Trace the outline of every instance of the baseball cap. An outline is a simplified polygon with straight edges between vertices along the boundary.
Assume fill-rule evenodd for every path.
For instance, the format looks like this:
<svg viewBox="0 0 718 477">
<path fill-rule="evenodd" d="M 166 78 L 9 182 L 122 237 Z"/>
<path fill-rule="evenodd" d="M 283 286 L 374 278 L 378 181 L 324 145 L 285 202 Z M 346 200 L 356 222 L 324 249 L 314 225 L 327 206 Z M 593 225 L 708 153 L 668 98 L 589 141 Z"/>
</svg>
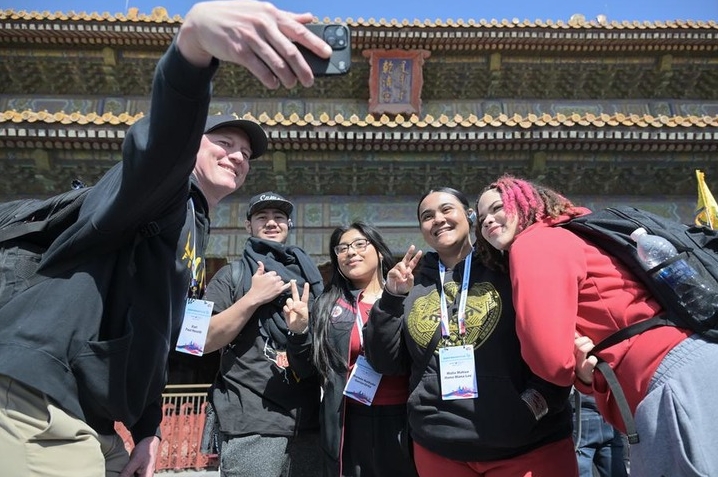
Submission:
<svg viewBox="0 0 718 477">
<path fill-rule="evenodd" d="M 223 127 L 236 127 L 242 129 L 248 136 L 252 153 L 249 159 L 254 159 L 259 157 L 265 153 L 267 149 L 268 140 L 265 132 L 259 124 L 251 120 L 241 119 L 231 115 L 209 115 L 207 118 L 204 133 L 206 134 Z"/>
<path fill-rule="evenodd" d="M 247 219 L 250 219 L 252 215 L 262 210 L 270 208 L 277 209 L 285 213 L 289 218 L 293 211 L 294 207 L 292 203 L 284 198 L 280 195 L 274 192 L 269 191 L 254 196 L 250 199 L 247 211 Z"/>
</svg>

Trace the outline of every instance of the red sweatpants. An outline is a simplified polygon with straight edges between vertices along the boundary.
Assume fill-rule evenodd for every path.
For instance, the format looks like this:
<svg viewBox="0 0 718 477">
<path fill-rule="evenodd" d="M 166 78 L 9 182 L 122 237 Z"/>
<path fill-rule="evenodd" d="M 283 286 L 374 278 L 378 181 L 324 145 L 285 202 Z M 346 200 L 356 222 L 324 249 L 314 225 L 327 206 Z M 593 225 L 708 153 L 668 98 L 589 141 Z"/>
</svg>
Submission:
<svg viewBox="0 0 718 477">
<path fill-rule="evenodd" d="M 575 477 L 579 477 L 573 439 L 569 437 L 563 440 L 548 444 L 525 454 L 508 459 L 484 462 L 463 462 L 445 458 L 426 449 L 415 442 L 413 443 L 415 463 L 420 477 Z"/>
</svg>

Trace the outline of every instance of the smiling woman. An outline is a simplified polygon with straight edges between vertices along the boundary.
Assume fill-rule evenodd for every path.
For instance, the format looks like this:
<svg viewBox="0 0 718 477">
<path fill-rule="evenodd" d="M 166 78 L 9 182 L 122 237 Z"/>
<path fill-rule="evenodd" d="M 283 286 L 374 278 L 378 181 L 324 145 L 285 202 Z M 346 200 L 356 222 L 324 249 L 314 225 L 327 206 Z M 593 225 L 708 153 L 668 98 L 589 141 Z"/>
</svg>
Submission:
<svg viewBox="0 0 718 477">
<path fill-rule="evenodd" d="M 385 291 L 372 309 L 365 331 L 365 347 L 368 361 L 377 371 L 389 375 L 410 372 L 408 419 L 416 468 L 423 477 L 441 477 L 446 475 L 481 476 L 489 471 L 497 477 L 513 477 L 517 475 L 556 475 L 574 477 L 578 474 L 571 433 L 572 414 L 567 399 L 570 387 L 552 386 L 531 373 L 523 360 L 515 329 L 509 277 L 485 267 L 474 255 L 470 234 L 475 215 L 463 193 L 451 188 L 443 187 L 431 190 L 422 197 L 416 210 L 424 240 L 436 251 L 423 254 L 412 245 L 403 258 L 387 275 Z"/>
<path fill-rule="evenodd" d="M 402 456 L 398 437 L 406 422 L 407 375 L 380 376 L 371 369 L 364 356 L 362 331 L 372 306 L 381 295 L 386 274 L 394 264 L 392 254 L 376 228 L 362 222 L 356 222 L 350 225 L 336 228 L 330 237 L 330 251 L 332 274 L 329 284 L 317 301 L 312 311 L 314 342 L 314 361 L 323 381 L 324 397 L 321 407 L 320 421 L 325 476 L 347 476 L 374 475 L 378 477 L 413 477 L 415 473 L 411 462 Z"/>
<path fill-rule="evenodd" d="M 424 239 L 438 254 L 445 267 L 452 269 L 472 251 L 472 244 L 470 235 L 472 223 L 469 219 L 473 212 L 465 196 L 457 190 L 445 187 L 433 190 L 425 194 L 420 201 L 417 211 L 419 217 L 421 230 Z"/>
<path fill-rule="evenodd" d="M 593 395 L 599 411 L 610 424 L 629 434 L 632 443 L 630 453 L 632 476 L 647 477 L 658 475 L 718 475 L 718 457 L 709 443 L 715 442 L 717 434 L 711 415 L 718 416 L 712 403 L 718 389 L 715 369 L 718 364 L 718 344 L 677 326 L 653 326 L 627 340 L 610 340 L 619 331 L 635 325 L 644 326 L 657 317 L 671 321 L 670 310 L 664 310 L 649 289 L 620 259 L 562 225 L 575 218 L 589 214 L 590 210 L 575 205 L 557 191 L 541 184 L 506 175 L 486 186 L 478 201 L 479 214 L 484 218 L 476 247 L 487 265 L 508 272 L 513 288 L 513 300 L 516 310 L 516 333 L 520 340 L 522 354 L 533 371 L 546 381 L 562 385 L 574 384 L 579 391 Z M 598 358 L 613 371 L 635 420 L 635 429 L 628 429 L 622 417 L 618 394 L 603 373 L 593 373 Z M 613 343 L 596 351 L 596 356 L 586 356 L 603 339 Z M 497 225 L 513 223 L 513 230 L 503 226 L 498 233 Z M 498 253 L 499 246 L 511 253 Z"/>
</svg>

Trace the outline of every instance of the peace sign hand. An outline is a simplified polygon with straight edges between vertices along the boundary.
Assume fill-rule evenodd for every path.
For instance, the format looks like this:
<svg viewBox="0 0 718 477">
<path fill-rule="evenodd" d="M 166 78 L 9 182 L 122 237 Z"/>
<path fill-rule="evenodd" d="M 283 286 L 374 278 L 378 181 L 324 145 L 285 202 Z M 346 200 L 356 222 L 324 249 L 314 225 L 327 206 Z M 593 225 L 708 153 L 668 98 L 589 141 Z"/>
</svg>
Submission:
<svg viewBox="0 0 718 477">
<path fill-rule="evenodd" d="M 303 293 L 300 300 L 296 280 L 290 280 L 292 297 L 287 299 L 283 308 L 284 315 L 289 331 L 299 334 L 306 332 L 308 328 L 309 310 L 308 311 L 309 291 L 309 283 L 305 282 L 303 289 Z"/>
<path fill-rule="evenodd" d="M 415 245 L 411 245 L 402 260 L 400 261 L 388 272 L 385 286 L 386 290 L 393 294 L 400 295 L 406 294 L 410 291 L 414 284 L 413 270 L 420 261 L 422 254 L 421 250 L 416 251 Z"/>
</svg>

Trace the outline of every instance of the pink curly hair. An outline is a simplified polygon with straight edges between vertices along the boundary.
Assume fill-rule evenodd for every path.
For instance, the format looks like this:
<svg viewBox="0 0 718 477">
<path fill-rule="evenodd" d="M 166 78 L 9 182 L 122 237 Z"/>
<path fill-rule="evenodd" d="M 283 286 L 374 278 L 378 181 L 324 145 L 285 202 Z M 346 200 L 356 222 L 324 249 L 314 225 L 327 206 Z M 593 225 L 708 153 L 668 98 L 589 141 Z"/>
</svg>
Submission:
<svg viewBox="0 0 718 477">
<path fill-rule="evenodd" d="M 495 190 L 500 194 L 505 214 L 509 217 L 518 217 L 517 232 L 520 232 L 532 224 L 548 217 L 555 218 L 563 214 L 575 215 L 573 203 L 555 190 L 509 175 L 504 175 L 483 189 L 479 197 L 489 190 Z M 505 270 L 505 261 L 501 252 L 493 248 L 481 235 L 481 223 L 476 224 L 476 249 L 483 262 L 491 268 Z"/>
</svg>

